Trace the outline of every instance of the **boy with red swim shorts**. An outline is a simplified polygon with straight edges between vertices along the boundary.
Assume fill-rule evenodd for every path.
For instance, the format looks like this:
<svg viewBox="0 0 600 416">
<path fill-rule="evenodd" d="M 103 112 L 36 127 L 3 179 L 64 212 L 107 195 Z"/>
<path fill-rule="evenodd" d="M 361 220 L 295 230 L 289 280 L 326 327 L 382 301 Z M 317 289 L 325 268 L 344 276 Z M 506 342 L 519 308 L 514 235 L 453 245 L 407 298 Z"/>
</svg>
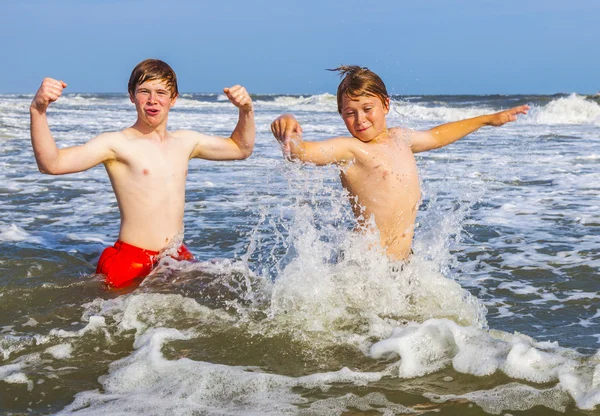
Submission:
<svg viewBox="0 0 600 416">
<path fill-rule="evenodd" d="M 80 145 L 59 149 L 50 131 L 46 113 L 49 105 L 60 97 L 67 83 L 49 78 L 44 79 L 30 106 L 32 145 L 39 170 L 43 173 L 57 175 L 83 171 L 102 163 L 107 172 L 117 199 L 121 220 L 118 241 L 103 252 L 98 263 L 97 273 L 104 274 L 106 283 L 113 287 L 124 287 L 145 276 L 155 267 L 158 257 L 182 237 L 185 197 L 185 188 L 189 161 L 193 158 L 213 160 L 240 160 L 250 156 L 254 148 L 255 128 L 252 101 L 244 87 L 237 85 L 223 90 L 228 98 L 238 109 L 238 122 L 229 138 L 211 136 L 189 130 L 167 131 L 168 114 L 179 96 L 176 75 L 169 65 L 160 60 L 149 59 L 141 62 L 132 70 L 128 85 L 129 99 L 136 107 L 137 119 L 133 125 L 120 131 L 103 133 Z M 171 257 L 181 260 L 193 259 L 192 254 L 182 244 Z"/>
</svg>

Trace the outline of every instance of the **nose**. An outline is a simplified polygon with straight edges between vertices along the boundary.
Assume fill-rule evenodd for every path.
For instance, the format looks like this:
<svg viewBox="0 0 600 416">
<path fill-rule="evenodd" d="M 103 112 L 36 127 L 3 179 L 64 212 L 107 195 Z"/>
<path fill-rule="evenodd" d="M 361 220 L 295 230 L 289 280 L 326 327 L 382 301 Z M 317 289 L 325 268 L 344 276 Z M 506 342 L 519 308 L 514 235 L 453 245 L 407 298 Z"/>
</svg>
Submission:
<svg viewBox="0 0 600 416">
<path fill-rule="evenodd" d="M 365 122 L 365 117 L 364 113 L 359 111 L 356 115 L 356 124 L 359 125 L 363 124 L 364 120 Z"/>
<path fill-rule="evenodd" d="M 156 92 L 152 91 L 149 94 L 148 101 L 152 103 L 156 102 L 157 96 Z"/>
</svg>

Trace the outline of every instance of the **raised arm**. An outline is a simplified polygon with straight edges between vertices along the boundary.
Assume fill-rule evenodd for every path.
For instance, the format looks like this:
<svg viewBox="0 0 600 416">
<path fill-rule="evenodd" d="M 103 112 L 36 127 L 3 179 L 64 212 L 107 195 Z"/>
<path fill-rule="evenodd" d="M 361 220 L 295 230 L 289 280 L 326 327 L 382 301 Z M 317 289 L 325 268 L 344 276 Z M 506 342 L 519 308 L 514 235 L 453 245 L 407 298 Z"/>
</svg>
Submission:
<svg viewBox="0 0 600 416">
<path fill-rule="evenodd" d="M 342 163 L 354 160 L 353 146 L 356 139 L 348 138 L 334 138 L 319 142 L 310 142 L 302 140 L 302 129 L 299 123 L 292 114 L 284 114 L 271 123 L 271 129 L 274 136 L 280 143 L 284 157 L 289 160 L 298 160 L 302 162 L 311 163 L 318 165 L 325 165 L 335 163 Z"/>
<path fill-rule="evenodd" d="M 48 106 L 62 95 L 63 90 L 68 85 L 64 82 L 45 77 L 30 106 L 30 129 L 32 146 L 39 170 L 43 173 L 56 175 L 82 171 L 115 157 L 107 144 L 106 135 L 100 136 L 83 145 L 59 149 L 50 131 L 46 113 Z"/>
<path fill-rule="evenodd" d="M 229 138 L 224 138 L 197 133 L 193 133 L 197 140 L 195 147 L 191 155 L 192 158 L 196 157 L 211 160 L 239 160 L 247 158 L 252 154 L 254 147 L 256 132 L 252 102 L 251 98 L 245 88 L 239 85 L 228 88 L 224 88 L 224 92 L 232 104 L 239 108 L 238 123 Z"/>
<path fill-rule="evenodd" d="M 442 147 L 458 140 L 484 126 L 501 126 L 509 122 L 517 121 L 517 114 L 526 114 L 529 109 L 529 105 L 523 105 L 500 112 L 444 124 L 425 131 L 414 131 L 409 134 L 409 142 L 413 153 L 417 153 Z"/>
</svg>

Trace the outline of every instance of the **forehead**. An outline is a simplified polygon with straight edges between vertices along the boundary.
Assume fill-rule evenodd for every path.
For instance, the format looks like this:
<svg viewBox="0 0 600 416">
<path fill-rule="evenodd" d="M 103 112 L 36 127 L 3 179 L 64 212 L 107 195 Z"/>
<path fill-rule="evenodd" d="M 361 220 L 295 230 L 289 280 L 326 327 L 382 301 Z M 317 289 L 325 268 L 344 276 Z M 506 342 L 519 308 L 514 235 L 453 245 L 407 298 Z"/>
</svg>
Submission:
<svg viewBox="0 0 600 416">
<path fill-rule="evenodd" d="M 342 107 L 345 108 L 359 107 L 366 104 L 375 105 L 378 103 L 381 105 L 381 100 L 377 97 L 373 95 L 347 96 L 349 95 L 345 94 L 342 97 Z"/>
<path fill-rule="evenodd" d="M 162 89 L 169 90 L 169 88 L 166 80 L 162 79 L 156 79 L 152 80 L 148 80 L 138 85 L 137 85 L 136 89 L 144 88 L 156 90 Z"/>
</svg>

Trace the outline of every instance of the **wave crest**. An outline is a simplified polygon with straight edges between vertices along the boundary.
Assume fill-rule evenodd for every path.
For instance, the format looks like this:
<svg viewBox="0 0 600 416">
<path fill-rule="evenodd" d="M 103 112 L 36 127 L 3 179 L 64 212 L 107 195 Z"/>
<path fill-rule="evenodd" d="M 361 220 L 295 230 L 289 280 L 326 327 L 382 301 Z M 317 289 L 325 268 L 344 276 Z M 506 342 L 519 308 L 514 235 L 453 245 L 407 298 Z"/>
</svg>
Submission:
<svg viewBox="0 0 600 416">
<path fill-rule="evenodd" d="M 529 122 L 536 124 L 585 124 L 600 125 L 600 105 L 597 103 L 577 94 L 571 94 L 571 95 L 553 100 L 543 107 L 533 106 L 528 117 Z"/>
</svg>

